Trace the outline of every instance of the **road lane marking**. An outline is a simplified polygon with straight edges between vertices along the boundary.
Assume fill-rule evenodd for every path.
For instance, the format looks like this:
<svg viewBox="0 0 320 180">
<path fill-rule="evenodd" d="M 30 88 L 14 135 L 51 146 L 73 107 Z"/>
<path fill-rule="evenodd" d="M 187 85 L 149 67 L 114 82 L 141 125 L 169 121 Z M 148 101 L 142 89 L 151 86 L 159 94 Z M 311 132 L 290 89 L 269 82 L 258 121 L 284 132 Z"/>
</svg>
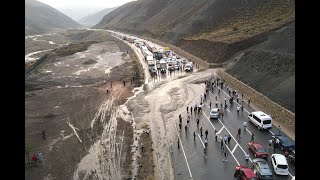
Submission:
<svg viewBox="0 0 320 180">
<path fill-rule="evenodd" d="M 294 152 L 296 151 L 292 150 L 293 153 L 296 153 Z"/>
<path fill-rule="evenodd" d="M 242 151 L 245 153 L 243 154 L 247 154 L 243 149 L 241 146 L 242 145 L 239 145 L 239 143 L 237 141 L 226 127 L 225 128 L 225 129 L 234 140 L 239 146 Z M 221 121 L 218 117 L 219 122 L 224 126 L 225 126 Z M 250 162 L 252 162 L 252 161 L 249 157 Z"/>
<path fill-rule="evenodd" d="M 240 165 L 240 163 L 238 161 L 229 148 L 225 142 L 224 144 L 225 146 L 233 157 L 238 165 Z M 221 136 L 220 137 L 221 139 Z"/>
<path fill-rule="evenodd" d="M 274 134 L 270 129 L 269 131 L 273 136 Z"/>
<path fill-rule="evenodd" d="M 204 148 L 205 148 L 205 146 L 199 134 L 198 135 L 198 136 Z"/>
<path fill-rule="evenodd" d="M 251 136 L 253 134 L 246 128 L 245 128 L 248 132 Z"/>
<path fill-rule="evenodd" d="M 293 177 L 289 171 L 289 175 L 291 176 L 291 179 Z"/>
<path fill-rule="evenodd" d="M 224 124 L 221 129 L 216 133 L 218 134 L 222 133 L 220 132 L 225 128 Z"/>
<path fill-rule="evenodd" d="M 192 179 L 192 176 L 188 162 L 186 157 L 185 152 L 183 147 L 182 142 L 180 138 L 176 124 L 175 125 L 176 133 L 177 133 L 180 144 L 182 148 L 183 152 L 187 165 L 190 176 Z"/>
<path fill-rule="evenodd" d="M 205 116 L 206 118 L 210 123 L 215 130 L 216 130 L 216 129 L 207 116 L 206 116 L 204 112 L 202 110 L 202 112 Z"/>
<path fill-rule="evenodd" d="M 229 112 L 230 114 L 230 110 L 229 109 L 225 109 Z"/>
<path fill-rule="evenodd" d="M 238 145 L 237 143 L 236 145 L 233 149 L 231 153 L 233 154 L 236 149 Z"/>
</svg>

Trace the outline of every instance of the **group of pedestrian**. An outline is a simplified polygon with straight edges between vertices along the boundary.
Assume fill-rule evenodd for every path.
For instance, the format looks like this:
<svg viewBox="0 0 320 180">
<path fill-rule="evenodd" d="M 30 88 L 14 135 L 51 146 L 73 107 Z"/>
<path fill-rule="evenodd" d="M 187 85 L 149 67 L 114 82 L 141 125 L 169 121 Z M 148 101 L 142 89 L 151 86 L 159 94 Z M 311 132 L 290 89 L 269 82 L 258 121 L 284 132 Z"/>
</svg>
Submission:
<svg viewBox="0 0 320 180">
<path fill-rule="evenodd" d="M 31 158 L 32 162 L 32 163 L 34 166 L 38 165 L 38 164 L 43 162 L 43 156 L 41 152 L 39 151 L 36 156 L 36 153 L 33 154 Z"/>
</svg>

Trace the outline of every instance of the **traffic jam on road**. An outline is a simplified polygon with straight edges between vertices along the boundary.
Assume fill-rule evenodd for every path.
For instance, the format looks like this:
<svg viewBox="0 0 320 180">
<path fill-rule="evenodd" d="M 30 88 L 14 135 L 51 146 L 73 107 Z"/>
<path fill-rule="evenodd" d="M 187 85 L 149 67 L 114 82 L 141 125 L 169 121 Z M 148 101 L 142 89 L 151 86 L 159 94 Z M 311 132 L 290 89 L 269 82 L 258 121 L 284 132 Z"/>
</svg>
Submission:
<svg viewBox="0 0 320 180">
<path fill-rule="evenodd" d="M 168 76 L 177 71 L 182 73 L 183 72 L 193 72 L 197 67 L 193 62 L 186 59 L 172 51 L 169 47 L 163 47 L 137 37 L 127 35 L 118 33 L 113 31 L 113 34 L 127 42 L 135 46 L 139 51 L 139 52 L 143 57 L 148 66 L 148 69 L 150 73 L 151 77 L 155 77 L 164 75 Z"/>
<path fill-rule="evenodd" d="M 239 94 L 236 90 L 229 86 L 215 74 L 214 78 L 204 82 L 204 90 L 203 94 L 199 94 L 199 100 L 194 104 L 190 104 L 183 113 L 178 116 L 175 128 L 178 135 L 170 142 L 170 150 L 172 154 L 175 179 L 232 179 L 236 178 L 244 180 L 265 179 L 284 179 L 288 180 L 295 179 L 295 160 L 294 141 L 289 138 L 281 129 L 272 124 L 272 117 L 264 112 L 253 109 L 250 105 L 250 95 Z M 194 71 L 194 63 L 176 54 L 167 47 L 162 47 L 153 43 L 136 37 L 113 32 L 122 39 L 130 43 L 140 50 L 140 53 L 144 58 L 152 77 L 162 76 L 163 75 L 170 76 L 172 72 Z"/>
<path fill-rule="evenodd" d="M 203 94 L 199 95 L 199 99 L 197 103 L 188 107 L 181 117 L 177 117 L 177 125 L 176 127 L 178 134 L 177 140 L 179 144 L 179 148 L 172 148 L 175 169 L 177 179 L 184 179 L 182 175 L 189 174 L 191 179 L 222 179 L 228 179 L 237 178 L 246 180 L 263 179 L 294 179 L 295 171 L 295 160 L 294 142 L 285 133 L 281 131 L 281 127 L 275 127 L 272 123 L 272 117 L 264 112 L 254 110 L 250 105 L 250 98 L 246 99 L 243 97 L 248 95 L 239 94 L 216 76 L 216 77 L 205 82 Z M 183 160 L 187 167 L 183 166 Z M 200 146 L 197 144 L 200 140 Z"/>
</svg>

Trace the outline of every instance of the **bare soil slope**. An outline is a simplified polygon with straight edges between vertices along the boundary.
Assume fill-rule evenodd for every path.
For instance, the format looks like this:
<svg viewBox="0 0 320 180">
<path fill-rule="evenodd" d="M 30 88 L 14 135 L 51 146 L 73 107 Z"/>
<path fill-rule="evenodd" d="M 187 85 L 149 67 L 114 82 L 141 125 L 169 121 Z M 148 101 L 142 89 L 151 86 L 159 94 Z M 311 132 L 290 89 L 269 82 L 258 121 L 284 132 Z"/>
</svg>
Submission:
<svg viewBox="0 0 320 180">
<path fill-rule="evenodd" d="M 295 33 L 295 23 L 291 23 L 290 25 L 280 29 L 268 37 L 268 40 L 245 52 L 237 62 L 226 71 L 237 78 L 260 92 L 261 92 L 274 101 L 291 111 L 295 113 L 295 39 L 294 41 Z"/>
</svg>

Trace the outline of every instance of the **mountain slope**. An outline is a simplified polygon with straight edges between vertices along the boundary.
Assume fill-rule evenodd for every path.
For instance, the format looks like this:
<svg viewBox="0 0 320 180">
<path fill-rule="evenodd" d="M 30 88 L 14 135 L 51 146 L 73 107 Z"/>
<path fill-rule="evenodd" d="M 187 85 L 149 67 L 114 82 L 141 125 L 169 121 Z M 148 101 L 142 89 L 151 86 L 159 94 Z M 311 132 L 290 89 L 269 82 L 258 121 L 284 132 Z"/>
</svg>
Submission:
<svg viewBox="0 0 320 180">
<path fill-rule="evenodd" d="M 209 62 L 216 63 L 224 62 L 236 52 L 257 44 L 265 40 L 259 36 L 294 20 L 295 15 L 294 12 L 295 5 L 293 0 L 216 0 L 200 0 L 196 1 L 192 0 L 140 0 L 125 4 L 105 16 L 95 27 L 98 28 L 111 29 L 155 38 L 175 45 L 182 48 L 187 51 L 194 49 L 200 49 L 200 51 L 191 53 Z M 201 44 L 207 44 L 207 46 L 202 47 Z M 254 41 L 257 36 L 259 41 Z M 247 39 L 252 39 L 248 43 Z M 199 43 L 201 48 L 197 48 Z"/>
<path fill-rule="evenodd" d="M 50 6 L 35 0 L 26 0 L 25 3 L 25 35 L 29 35 L 40 34 L 60 29 L 74 28 L 78 28 L 82 26 L 67 16 L 55 9 Z"/>
<path fill-rule="evenodd" d="M 86 26 L 90 27 L 95 25 L 101 21 L 103 17 L 109 13 L 119 7 L 114 7 L 112 8 L 107 8 L 100 11 L 94 14 L 89 15 L 80 19 L 78 22 L 83 25 Z"/>
</svg>

